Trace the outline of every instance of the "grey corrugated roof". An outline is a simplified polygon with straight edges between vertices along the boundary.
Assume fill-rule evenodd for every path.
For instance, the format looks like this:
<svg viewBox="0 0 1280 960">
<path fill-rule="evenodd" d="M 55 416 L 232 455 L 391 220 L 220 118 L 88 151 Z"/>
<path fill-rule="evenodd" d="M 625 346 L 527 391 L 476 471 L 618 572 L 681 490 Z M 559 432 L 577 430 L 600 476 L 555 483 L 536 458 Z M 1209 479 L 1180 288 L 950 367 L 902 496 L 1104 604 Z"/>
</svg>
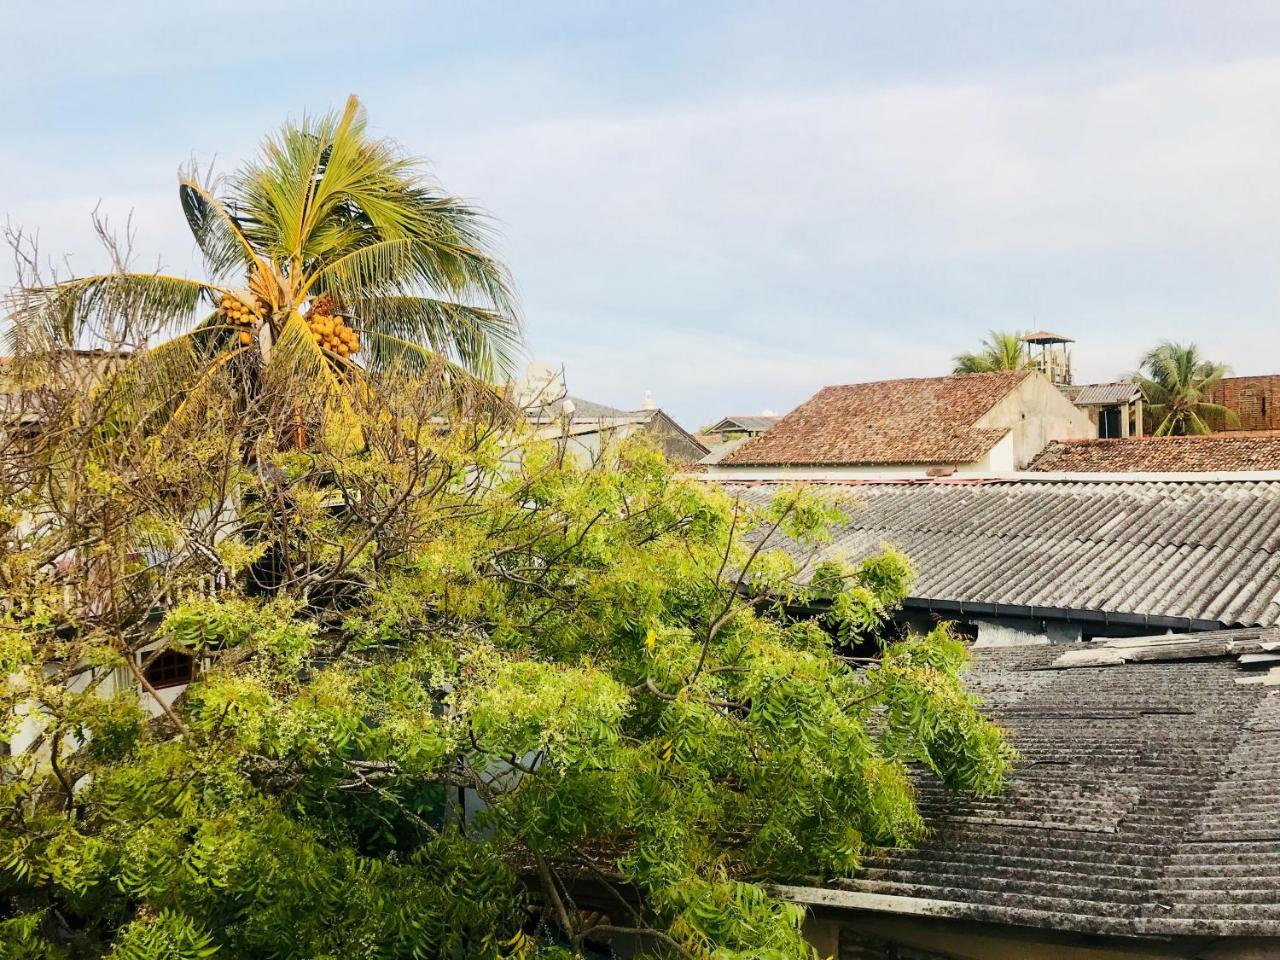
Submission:
<svg viewBox="0 0 1280 960">
<path fill-rule="evenodd" d="M 727 432 L 738 430 L 754 433 L 760 433 L 767 430 L 780 420 L 781 416 L 772 416 L 756 415 L 754 416 L 729 416 L 722 419 L 712 428 L 712 432 Z"/>
<path fill-rule="evenodd" d="M 1121 381 L 1108 383 L 1088 384 L 1078 388 L 1073 398 L 1073 402 L 1078 406 L 1120 404 L 1126 403 L 1140 395 L 1140 388 L 1131 381 Z"/>
<path fill-rule="evenodd" d="M 576 422 L 583 421 L 595 421 L 605 419 L 621 419 L 640 422 L 647 421 L 655 411 L 626 411 L 577 397 L 568 396 L 560 400 L 528 408 L 527 413 L 533 420 L 559 420 L 563 414 L 563 404 L 567 401 L 573 405 L 572 421 Z"/>
<path fill-rule="evenodd" d="M 861 500 L 829 549 L 859 560 L 889 542 L 909 555 L 917 572 L 912 601 L 1052 609 L 1099 617 L 1114 616 L 1159 624 L 1190 620 L 1202 625 L 1272 626 L 1280 623 L 1280 481 L 1106 482 L 1012 480 L 983 482 L 866 483 L 817 486 L 827 495 Z M 726 490 L 765 501 L 788 484 L 725 484 Z"/>
<path fill-rule="evenodd" d="M 905 900 L 880 901 L 881 906 L 923 900 L 942 905 L 948 915 L 1087 932 L 1155 936 L 1182 935 L 1280 935 L 1280 736 L 1280 689 L 1255 682 L 1260 674 L 1244 671 L 1234 653 L 1219 653 L 1221 637 L 1205 636 L 1199 660 L 1194 649 L 1174 649 L 1168 657 L 1110 666 L 1061 667 L 1062 646 L 979 650 L 969 684 L 1009 733 L 1021 756 L 1001 796 L 986 800 L 950 795 L 931 777 L 919 777 L 920 805 L 932 832 L 917 849 L 877 853 L 854 879 L 837 882 L 852 907 L 861 893 Z M 1259 636 L 1262 643 L 1280 642 L 1280 631 Z M 799 887 L 797 899 L 814 898 Z"/>
<path fill-rule="evenodd" d="M 568 397 L 574 406 L 574 419 L 615 418 L 633 416 L 630 412 L 577 397 Z"/>
<path fill-rule="evenodd" d="M 707 466 L 716 464 L 750 439 L 744 436 L 711 446 L 707 455 L 698 462 L 702 465 Z"/>
</svg>

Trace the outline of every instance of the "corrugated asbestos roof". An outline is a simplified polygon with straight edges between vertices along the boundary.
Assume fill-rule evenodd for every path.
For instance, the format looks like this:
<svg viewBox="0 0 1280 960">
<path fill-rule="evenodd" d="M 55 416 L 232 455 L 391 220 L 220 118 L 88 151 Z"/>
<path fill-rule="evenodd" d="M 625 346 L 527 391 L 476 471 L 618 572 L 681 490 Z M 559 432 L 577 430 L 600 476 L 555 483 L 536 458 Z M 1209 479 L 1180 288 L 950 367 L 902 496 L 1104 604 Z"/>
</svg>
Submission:
<svg viewBox="0 0 1280 960">
<path fill-rule="evenodd" d="M 826 387 L 763 433 L 722 461 L 725 466 L 832 465 L 943 463 L 968 463 L 981 459 L 1009 430 L 978 428 L 973 425 L 1029 376 L 1028 370 L 892 380 Z"/>
<path fill-rule="evenodd" d="M 1082 385 L 1074 392 L 1073 401 L 1077 406 L 1123 404 L 1141 396 L 1140 388 L 1131 381 L 1114 382 Z"/>
<path fill-rule="evenodd" d="M 1078 473 L 1088 472 L 1107 473 L 1142 472 L 1161 473 L 1260 471 L 1280 471 L 1280 432 L 1238 432 L 1197 436 L 1178 436 L 1055 441 L 1049 444 L 1026 468 L 1031 471 Z"/>
<path fill-rule="evenodd" d="M 1185 935 L 1280 935 L 1280 701 L 1280 687 L 1266 686 L 1212 635 L 1205 635 L 1200 659 L 1184 646 L 1168 655 L 1108 666 L 1072 666 L 1060 662 L 1064 647 L 1039 646 L 977 651 L 970 686 L 1009 733 L 1021 756 L 1002 795 L 985 801 L 947 794 L 933 778 L 919 777 L 920 806 L 933 832 L 917 849 L 877 853 L 856 878 L 833 884 L 854 894 L 846 905 L 856 907 L 858 893 L 938 902 L 952 916 L 1084 932 L 1154 936 Z M 1280 647 L 1280 631 L 1254 632 L 1254 647 Z"/>
<path fill-rule="evenodd" d="M 769 429 L 780 420 L 782 416 L 772 415 L 732 415 L 722 419 L 711 429 L 715 432 L 731 432 L 737 430 L 752 433 L 760 433 Z"/>
<path fill-rule="evenodd" d="M 883 542 L 896 546 L 910 557 L 917 572 L 911 602 L 1038 608 L 1043 616 L 1053 610 L 1084 616 L 1160 624 L 1195 621 L 1197 626 L 1268 626 L 1280 624 L 1280 481 L 1040 481 L 1027 479 L 1003 481 L 834 484 L 814 486 L 825 495 L 861 501 L 829 549 L 857 560 L 877 552 Z M 788 484 L 724 484 L 725 490 L 759 502 L 767 500 Z"/>
</svg>

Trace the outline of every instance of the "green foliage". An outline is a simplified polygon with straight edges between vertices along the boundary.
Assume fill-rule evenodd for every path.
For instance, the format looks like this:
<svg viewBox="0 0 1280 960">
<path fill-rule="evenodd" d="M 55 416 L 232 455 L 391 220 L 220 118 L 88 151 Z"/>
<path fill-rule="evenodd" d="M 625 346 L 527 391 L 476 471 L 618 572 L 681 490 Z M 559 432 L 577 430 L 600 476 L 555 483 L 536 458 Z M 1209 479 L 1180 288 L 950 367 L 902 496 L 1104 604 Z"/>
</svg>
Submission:
<svg viewBox="0 0 1280 960">
<path fill-rule="evenodd" d="M 1206 360 L 1195 344 L 1182 344 L 1165 341 L 1161 343 L 1142 359 L 1142 373 L 1134 375 L 1147 403 L 1147 416 L 1154 436 L 1177 435 L 1202 435 L 1212 432 L 1215 427 L 1239 427 L 1239 419 L 1235 412 L 1208 399 L 1214 389 L 1229 372 L 1227 365 Z"/>
<path fill-rule="evenodd" d="M 0 654 L 10 675 L 3 706 L 17 750 L 0 760 L 0 954 L 27 957 L 194 958 L 543 958 L 581 956 L 607 931 L 629 929 L 656 955 L 792 960 L 814 955 L 801 937 L 802 910 L 771 895 L 770 881 L 814 882 L 855 872 L 869 847 L 910 845 L 926 830 L 915 805 L 912 771 L 926 768 L 955 791 L 997 791 L 1012 752 L 963 685 L 967 651 L 946 629 L 891 639 L 890 620 L 912 581 L 909 560 L 891 550 L 862 563 L 816 562 L 842 509 L 821 491 L 796 488 L 761 508 L 673 474 L 658 452 L 639 442 L 612 451 L 611 468 L 581 466 L 556 445 L 482 432 L 474 420 L 444 428 L 436 406 L 417 407 L 413 385 L 392 379 L 360 410 L 362 446 L 273 442 L 274 420 L 212 401 L 179 440 L 127 425 L 105 434 L 76 390 L 39 443 L 8 448 L 0 462 L 1 507 L 27 519 L 4 530 Z M 160 651 L 193 655 L 199 671 L 190 686 L 153 695 L 137 678 Z M 632 893 L 594 918 L 573 900 L 585 883 Z M 838 654 L 847 643 L 881 644 L 881 657 L 867 665 Z"/>
<path fill-rule="evenodd" d="M 1031 368 L 1034 363 L 1020 334 L 996 331 L 992 330 L 987 339 L 982 342 L 982 350 L 959 354 L 954 359 L 953 373 L 958 374 L 1005 371 L 1015 371 Z"/>
<path fill-rule="evenodd" d="M 205 960 L 219 952 L 211 936 L 198 928 L 189 917 L 169 911 L 163 911 L 156 916 L 134 920 L 120 931 L 108 956 L 110 960 Z"/>
</svg>

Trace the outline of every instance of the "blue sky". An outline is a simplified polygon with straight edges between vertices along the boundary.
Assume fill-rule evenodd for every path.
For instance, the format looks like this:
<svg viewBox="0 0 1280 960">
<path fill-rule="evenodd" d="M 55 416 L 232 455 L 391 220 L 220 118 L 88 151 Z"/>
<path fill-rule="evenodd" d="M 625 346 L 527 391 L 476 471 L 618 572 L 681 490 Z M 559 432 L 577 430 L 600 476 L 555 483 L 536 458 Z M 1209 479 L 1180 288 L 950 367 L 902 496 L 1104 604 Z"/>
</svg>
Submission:
<svg viewBox="0 0 1280 960">
<path fill-rule="evenodd" d="M 565 367 L 572 392 L 620 407 L 638 406 L 645 390 L 691 427 L 727 414 L 789 409 L 827 383 L 946 372 L 952 354 L 975 345 L 988 329 L 1046 328 L 1074 336 L 1081 376 L 1101 380 L 1126 373 L 1156 338 L 1192 339 L 1243 375 L 1280 370 L 1280 4 L 1235 2 L 1112 2 L 514 3 L 222 3 L 10 1 L 5 4 L 6 52 L 0 63 L 0 217 L 39 231 L 43 250 L 83 273 L 102 267 L 88 218 L 96 204 L 120 223 L 132 210 L 138 265 L 199 272 L 176 200 L 175 170 L 192 156 L 228 170 L 283 118 L 337 107 L 353 91 L 367 103 L 373 128 L 428 159 L 442 183 L 493 212 L 523 301 L 531 356 Z"/>
</svg>

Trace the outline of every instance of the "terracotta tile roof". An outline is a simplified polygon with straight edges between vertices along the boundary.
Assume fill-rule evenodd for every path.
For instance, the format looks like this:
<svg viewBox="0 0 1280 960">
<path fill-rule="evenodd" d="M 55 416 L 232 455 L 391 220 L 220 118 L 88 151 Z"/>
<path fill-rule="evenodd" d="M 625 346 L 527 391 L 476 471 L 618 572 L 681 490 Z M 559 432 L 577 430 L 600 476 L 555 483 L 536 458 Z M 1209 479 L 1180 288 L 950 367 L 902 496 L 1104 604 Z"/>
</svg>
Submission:
<svg viewBox="0 0 1280 960">
<path fill-rule="evenodd" d="M 1004 429 L 974 428 L 974 424 L 1030 374 L 1026 371 L 1017 371 L 892 380 L 826 387 L 763 434 L 749 441 L 722 461 L 722 466 L 826 466 L 831 465 L 968 463 L 981 459 L 1008 431 Z"/>
<path fill-rule="evenodd" d="M 1280 470 L 1280 431 L 1263 432 L 1239 432 L 1182 437 L 1153 437 L 1118 439 L 1094 439 L 1059 441 L 1049 445 L 1027 468 L 1033 471 L 1082 472 L 1214 472 Z"/>
</svg>

